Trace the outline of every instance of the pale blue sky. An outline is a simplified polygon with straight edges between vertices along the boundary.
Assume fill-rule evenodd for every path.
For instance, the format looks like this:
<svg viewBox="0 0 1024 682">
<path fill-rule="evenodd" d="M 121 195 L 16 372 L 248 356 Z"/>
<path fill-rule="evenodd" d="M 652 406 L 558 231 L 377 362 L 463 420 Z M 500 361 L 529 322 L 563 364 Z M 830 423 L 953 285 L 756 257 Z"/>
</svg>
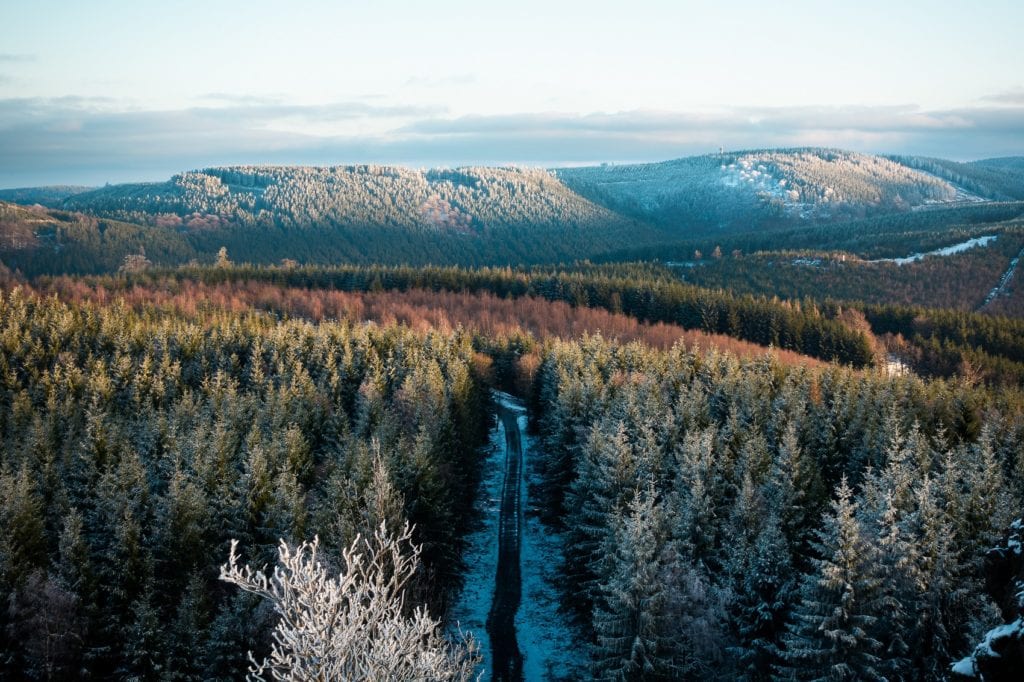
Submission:
<svg viewBox="0 0 1024 682">
<path fill-rule="evenodd" d="M 240 162 L 309 163 L 395 162 L 415 165 L 510 162 L 548 164 L 659 159 L 726 148 L 812 144 L 968 158 L 1024 153 L 1024 3 L 1007 1 L 713 2 L 650 1 L 392 2 L 367 0 L 322 2 L 0 0 L 0 186 L 46 182 L 94 182 L 158 178 L 187 167 Z"/>
</svg>

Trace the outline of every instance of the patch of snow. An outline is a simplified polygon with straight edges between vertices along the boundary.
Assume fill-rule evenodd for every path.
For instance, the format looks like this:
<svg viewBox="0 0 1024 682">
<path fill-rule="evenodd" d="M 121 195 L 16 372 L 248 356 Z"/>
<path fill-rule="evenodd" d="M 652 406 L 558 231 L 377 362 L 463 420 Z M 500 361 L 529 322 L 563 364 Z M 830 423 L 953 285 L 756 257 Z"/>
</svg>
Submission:
<svg viewBox="0 0 1024 682">
<path fill-rule="evenodd" d="M 910 374 L 910 367 L 900 358 L 896 354 L 888 353 L 886 357 L 886 362 L 885 367 L 887 376 L 904 376 Z"/>
<path fill-rule="evenodd" d="M 492 390 L 492 397 L 497 404 L 510 411 L 525 414 L 526 409 L 521 400 L 505 392 L 497 390 Z"/>
<path fill-rule="evenodd" d="M 583 645 L 583 636 L 568 621 L 566 614 L 559 612 L 559 593 L 557 584 L 560 579 L 559 569 L 563 561 L 563 539 L 543 524 L 538 513 L 531 513 L 530 490 L 539 490 L 540 478 L 537 463 L 532 455 L 538 450 L 534 440 L 526 432 L 527 417 L 525 413 L 518 418 L 522 439 L 524 469 L 523 504 L 526 511 L 520 549 L 521 554 L 522 600 L 516 618 L 517 638 L 524 657 L 523 668 L 524 680 L 575 680 L 588 678 L 586 649 Z"/>
<path fill-rule="evenodd" d="M 1002 294 L 1013 277 L 1020 260 L 1024 255 L 1024 248 L 1018 255 L 1018 256 L 1012 259 L 1007 270 L 1001 277 L 999 282 L 986 297 L 981 307 L 985 307 L 1001 294 Z"/>
<path fill-rule="evenodd" d="M 923 253 L 916 253 L 905 257 L 893 258 L 885 258 L 865 261 L 869 263 L 877 263 L 890 262 L 898 265 L 902 265 L 921 260 L 928 256 L 948 256 L 963 252 L 974 247 L 984 247 L 996 239 L 998 235 L 987 235 L 970 239 L 964 242 Z"/>
<path fill-rule="evenodd" d="M 999 658 L 1000 654 L 995 651 L 992 647 L 993 642 L 1002 639 L 1016 637 L 1024 633 L 1024 620 L 1018 618 L 1017 620 L 991 629 L 986 635 L 985 639 L 976 649 L 975 656 L 981 654 L 990 658 Z"/>
<path fill-rule="evenodd" d="M 1017 620 L 996 627 L 989 630 L 984 639 L 975 649 L 972 655 L 960 660 L 951 667 L 952 672 L 970 677 L 977 677 L 977 659 L 998 659 L 1002 656 L 992 647 L 995 642 L 1005 639 L 1019 639 L 1024 638 L 1024 619 L 1018 618 Z"/>
<path fill-rule="evenodd" d="M 953 673 L 969 677 L 975 677 L 976 675 L 973 658 L 969 656 L 964 658 L 952 665 L 951 670 Z"/>
<path fill-rule="evenodd" d="M 989 202 L 990 200 L 975 194 L 949 180 L 924 170 L 918 168 L 914 168 L 915 171 L 922 174 L 936 179 L 952 187 L 955 193 L 951 199 L 926 199 L 923 205 L 915 206 L 912 210 L 918 210 L 943 207 L 947 207 L 952 204 L 963 204 Z"/>
<path fill-rule="evenodd" d="M 491 650 L 486 625 L 492 602 L 498 563 L 498 530 L 506 448 L 505 430 L 501 420 L 497 419 L 488 444 L 480 453 L 483 458 L 481 486 L 475 508 L 479 526 L 468 535 L 464 558 L 467 569 L 462 590 L 450 609 L 448 616 L 451 633 L 457 637 L 460 631 L 465 634 L 471 634 L 479 646 L 482 660 L 478 670 L 491 672 Z"/>
</svg>

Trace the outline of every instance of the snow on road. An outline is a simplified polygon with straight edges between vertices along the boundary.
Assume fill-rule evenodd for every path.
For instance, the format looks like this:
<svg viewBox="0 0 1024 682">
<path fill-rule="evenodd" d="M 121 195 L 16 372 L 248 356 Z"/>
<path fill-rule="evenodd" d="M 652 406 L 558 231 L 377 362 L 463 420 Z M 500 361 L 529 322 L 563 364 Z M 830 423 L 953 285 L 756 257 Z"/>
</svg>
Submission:
<svg viewBox="0 0 1024 682">
<path fill-rule="evenodd" d="M 539 680 L 578 680 L 589 679 L 583 636 L 567 622 L 567 615 L 560 613 L 557 583 L 562 562 L 563 539 L 548 529 L 542 522 L 538 513 L 531 513 L 529 489 L 538 490 L 540 482 L 536 459 L 532 455 L 536 452 L 537 444 L 526 432 L 526 414 L 519 417 L 524 460 L 523 507 L 526 511 L 523 535 L 521 542 L 522 601 L 516 620 L 519 644 L 524 656 L 524 679 L 528 681 Z"/>
<path fill-rule="evenodd" d="M 529 491 L 538 489 L 539 475 L 534 455 L 538 452 L 538 444 L 526 433 L 527 415 L 522 402 L 509 394 L 494 391 L 494 400 L 503 408 L 517 414 L 517 425 L 520 431 L 523 460 L 523 484 L 520 489 L 520 506 L 525 511 L 520 547 L 522 598 L 515 620 L 518 643 L 523 655 L 523 679 L 528 682 L 547 680 L 567 681 L 588 679 L 584 640 L 560 612 L 557 583 L 562 562 L 562 538 L 548 529 L 541 521 Z M 476 505 L 479 525 L 467 536 L 465 586 L 449 612 L 452 632 L 471 632 L 480 646 L 483 659 L 479 668 L 483 680 L 491 679 L 492 667 L 491 645 L 486 630 L 486 624 L 493 600 L 498 562 L 499 521 L 507 441 L 503 421 L 497 418 L 488 446 L 481 452 L 484 458 L 480 494 Z"/>
<path fill-rule="evenodd" d="M 486 630 L 486 622 L 491 608 L 498 562 L 498 530 L 501 495 L 504 473 L 506 438 L 502 422 L 499 418 L 491 433 L 490 442 L 482 451 L 482 481 L 476 504 L 478 525 L 467 537 L 467 543 L 464 557 L 467 568 L 461 593 L 449 611 L 449 619 L 453 633 L 471 633 L 479 646 L 483 660 L 479 669 L 489 677 L 492 663 L 490 643 Z"/>
<path fill-rule="evenodd" d="M 1006 288 L 1014 276 L 1021 258 L 1024 257 L 1024 249 L 1013 259 L 1012 259 L 1008 268 L 1001 277 L 997 285 L 990 292 L 986 297 L 981 307 L 982 309 L 991 303 L 1006 290 Z"/>
</svg>

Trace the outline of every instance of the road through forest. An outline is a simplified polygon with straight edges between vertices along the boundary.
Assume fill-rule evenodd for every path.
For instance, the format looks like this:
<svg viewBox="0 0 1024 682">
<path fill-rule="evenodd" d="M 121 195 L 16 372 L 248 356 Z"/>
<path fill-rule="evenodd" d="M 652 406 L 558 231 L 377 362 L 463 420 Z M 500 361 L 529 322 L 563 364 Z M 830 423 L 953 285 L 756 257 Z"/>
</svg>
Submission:
<svg viewBox="0 0 1024 682">
<path fill-rule="evenodd" d="M 534 437 L 527 432 L 527 411 L 521 399 L 500 391 L 494 391 L 495 417 L 489 445 L 481 450 L 481 485 L 475 504 L 475 522 L 466 539 L 464 584 L 449 613 L 450 632 L 454 638 L 470 632 L 480 646 L 482 680 L 569 682 L 588 679 L 586 650 L 578 644 L 583 638 L 559 609 L 563 540 L 560 534 L 542 523 L 538 497 L 529 493 L 542 485 L 538 465 L 542 456 Z"/>
<path fill-rule="evenodd" d="M 501 493 L 498 541 L 498 561 L 493 599 L 487 622 L 487 632 L 491 642 L 492 660 L 492 680 L 507 682 L 520 682 L 523 678 L 523 658 L 518 643 L 515 620 L 522 593 L 520 562 L 520 540 L 523 523 L 521 503 L 522 469 L 523 458 L 522 441 L 518 419 L 520 412 L 499 403 L 498 417 L 502 422 L 506 439 L 504 476 Z"/>
</svg>

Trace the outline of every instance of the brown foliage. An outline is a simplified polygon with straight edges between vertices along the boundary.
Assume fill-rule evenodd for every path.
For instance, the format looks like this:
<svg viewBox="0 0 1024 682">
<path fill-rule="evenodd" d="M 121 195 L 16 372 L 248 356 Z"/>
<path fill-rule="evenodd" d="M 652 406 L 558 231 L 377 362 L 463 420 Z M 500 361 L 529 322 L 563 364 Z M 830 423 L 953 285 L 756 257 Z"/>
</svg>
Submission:
<svg viewBox="0 0 1024 682">
<path fill-rule="evenodd" d="M 169 309 L 182 315 L 195 316 L 206 310 L 224 310 L 236 313 L 256 309 L 318 322 L 328 320 L 370 321 L 382 325 L 399 324 L 418 330 L 450 331 L 460 327 L 490 337 L 509 337 L 526 332 L 538 340 L 555 338 L 568 339 L 597 334 L 622 342 L 641 341 L 655 348 L 666 349 L 681 341 L 688 347 L 704 349 L 716 348 L 742 357 L 763 356 L 768 348 L 722 335 L 710 334 L 665 323 L 646 324 L 626 315 L 612 313 L 601 308 L 574 307 L 566 303 L 531 297 L 501 299 L 493 294 L 421 290 L 353 292 L 287 287 L 252 281 L 212 285 L 189 281 L 180 282 L 168 280 L 151 287 L 134 286 L 126 290 L 114 292 L 79 279 L 57 278 L 45 288 L 65 299 L 106 304 L 119 299 L 137 310 L 150 306 Z M 779 360 L 788 364 L 818 365 L 822 363 L 794 352 L 773 350 Z M 534 369 L 528 360 L 519 370 L 528 376 Z"/>
</svg>

